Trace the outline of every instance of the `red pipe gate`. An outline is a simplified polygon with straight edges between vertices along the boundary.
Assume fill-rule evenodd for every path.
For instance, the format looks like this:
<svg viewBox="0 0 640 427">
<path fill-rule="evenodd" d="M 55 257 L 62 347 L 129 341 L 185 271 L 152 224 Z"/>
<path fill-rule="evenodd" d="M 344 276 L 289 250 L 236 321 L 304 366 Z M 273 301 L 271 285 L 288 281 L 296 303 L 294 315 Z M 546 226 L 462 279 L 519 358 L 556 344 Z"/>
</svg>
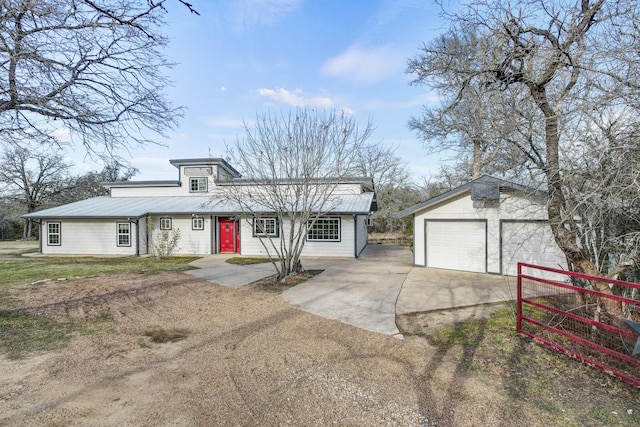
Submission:
<svg viewBox="0 0 640 427">
<path fill-rule="evenodd" d="M 518 263 L 517 311 L 517 331 L 547 346 L 600 369 L 640 388 L 640 322 L 640 304 L 640 285 L 633 283 L 597 277 L 523 263 Z M 613 294 L 596 291 L 593 282 L 607 283 Z"/>
</svg>

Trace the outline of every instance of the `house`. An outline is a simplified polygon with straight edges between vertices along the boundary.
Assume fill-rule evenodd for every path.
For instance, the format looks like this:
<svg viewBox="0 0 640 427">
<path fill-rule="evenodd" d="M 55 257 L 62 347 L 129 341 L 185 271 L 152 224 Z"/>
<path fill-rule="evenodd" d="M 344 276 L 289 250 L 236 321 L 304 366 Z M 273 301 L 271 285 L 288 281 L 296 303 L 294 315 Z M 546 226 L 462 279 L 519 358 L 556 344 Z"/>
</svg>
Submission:
<svg viewBox="0 0 640 427">
<path fill-rule="evenodd" d="M 523 262 L 557 268 L 566 268 L 566 258 L 554 241 L 549 225 L 546 207 L 547 196 L 545 192 L 489 176 L 484 176 L 438 196 L 404 210 L 395 215 L 400 218 L 412 217 L 414 228 L 414 264 L 420 266 L 472 272 L 508 275 L 517 275 L 517 262 Z"/>
<path fill-rule="evenodd" d="M 92 198 L 24 215 L 40 224 L 40 253 L 50 255 L 104 255 L 137 256 L 153 253 L 162 233 L 175 233 L 179 230 L 179 237 L 176 253 L 202 255 L 220 253 L 237 253 L 242 255 L 257 256 L 266 254 L 259 240 L 267 235 L 274 239 L 282 238 L 279 221 L 267 211 L 262 211 L 259 218 L 245 215 L 239 205 L 223 197 L 225 187 L 239 185 L 246 187 L 247 198 L 251 198 L 251 191 L 268 191 L 274 182 L 264 183 L 242 179 L 239 173 L 224 159 L 216 158 L 171 160 L 170 163 L 178 169 L 178 179 L 164 181 L 131 181 L 102 183 L 110 192 L 109 196 Z M 351 178 L 338 180 L 316 180 L 314 185 L 329 186 L 332 202 L 330 210 L 310 226 L 302 256 L 357 257 L 367 244 L 367 217 L 377 208 L 372 179 Z M 286 186 L 293 183 L 284 181 L 276 184 Z"/>
</svg>

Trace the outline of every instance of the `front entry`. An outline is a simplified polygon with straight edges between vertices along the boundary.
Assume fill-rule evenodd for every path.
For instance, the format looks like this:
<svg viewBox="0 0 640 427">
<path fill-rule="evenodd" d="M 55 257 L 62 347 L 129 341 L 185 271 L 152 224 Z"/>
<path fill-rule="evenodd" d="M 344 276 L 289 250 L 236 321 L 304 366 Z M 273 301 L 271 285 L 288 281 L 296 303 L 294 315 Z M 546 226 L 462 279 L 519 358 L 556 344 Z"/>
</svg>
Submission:
<svg viewBox="0 0 640 427">
<path fill-rule="evenodd" d="M 229 218 L 219 218 L 220 253 L 240 253 L 239 221 Z"/>
</svg>

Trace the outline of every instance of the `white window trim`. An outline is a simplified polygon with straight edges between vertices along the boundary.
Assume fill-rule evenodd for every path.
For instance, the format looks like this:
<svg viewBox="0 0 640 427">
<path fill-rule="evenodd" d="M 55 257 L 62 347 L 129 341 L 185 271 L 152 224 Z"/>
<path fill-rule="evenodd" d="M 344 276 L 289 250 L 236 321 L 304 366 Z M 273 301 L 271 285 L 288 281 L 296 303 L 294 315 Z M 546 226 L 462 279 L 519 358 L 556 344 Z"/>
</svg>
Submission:
<svg viewBox="0 0 640 427">
<path fill-rule="evenodd" d="M 171 230 L 172 228 L 172 218 L 170 217 L 164 217 L 159 219 L 160 230 Z M 168 225 L 167 227 L 167 223 L 168 221 Z"/>
<path fill-rule="evenodd" d="M 274 217 L 265 217 L 261 218 L 257 217 L 253 217 L 253 237 L 275 237 L 275 238 L 279 237 L 279 223 L 278 218 Z M 265 223 L 267 221 L 273 221 L 273 233 L 267 233 L 258 229 L 259 222 Z M 263 230 L 267 227 L 263 226 Z"/>
<path fill-rule="evenodd" d="M 192 230 L 204 230 L 204 218 L 200 217 L 193 217 L 192 220 Z M 196 224 L 197 223 L 200 225 L 196 226 Z"/>
<path fill-rule="evenodd" d="M 127 222 L 120 222 L 116 223 L 116 234 L 117 234 L 116 238 L 117 246 L 120 247 L 131 247 L 132 234 L 131 231 L 131 223 Z M 125 233 L 121 233 L 120 228 L 121 225 L 126 225 L 127 227 L 127 232 Z M 120 238 L 122 236 L 127 236 L 128 243 L 124 244 L 125 243 L 121 243 Z"/>
<path fill-rule="evenodd" d="M 48 222 L 47 225 L 47 246 L 61 246 L 61 222 Z M 57 233 L 51 233 L 50 228 L 51 225 L 57 225 L 57 229 L 58 229 Z M 57 236 L 58 243 L 51 243 L 51 237 L 53 236 Z"/>
<path fill-rule="evenodd" d="M 326 217 L 324 218 L 319 218 L 314 221 L 309 221 L 306 239 L 307 241 L 316 242 L 341 242 L 341 218 L 337 217 Z M 323 239 L 325 238 L 310 238 L 309 236 L 311 232 L 313 227 L 317 226 L 320 223 L 325 221 L 333 221 L 337 222 L 337 238 Z"/>
<path fill-rule="evenodd" d="M 189 180 L 189 192 L 194 193 L 200 193 L 207 192 L 208 190 L 208 178 L 206 177 L 190 177 Z M 196 183 L 196 187 L 194 190 L 193 185 L 194 181 Z M 203 187 L 205 188 L 200 188 Z"/>
</svg>

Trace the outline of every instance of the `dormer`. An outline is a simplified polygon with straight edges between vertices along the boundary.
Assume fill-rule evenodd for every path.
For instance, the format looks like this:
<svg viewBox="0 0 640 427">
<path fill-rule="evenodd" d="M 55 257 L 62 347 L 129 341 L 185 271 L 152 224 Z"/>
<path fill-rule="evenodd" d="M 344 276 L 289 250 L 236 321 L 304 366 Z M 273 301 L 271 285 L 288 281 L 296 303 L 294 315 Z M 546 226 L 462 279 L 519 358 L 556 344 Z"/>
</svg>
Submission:
<svg viewBox="0 0 640 427">
<path fill-rule="evenodd" d="M 189 193 L 208 193 L 218 182 L 225 182 L 241 176 L 226 160 L 219 158 L 201 158 L 199 159 L 182 159 L 170 160 L 170 163 L 179 170 L 179 180 Z"/>
<path fill-rule="evenodd" d="M 178 169 L 178 181 L 138 181 L 104 182 L 103 186 L 109 189 L 111 197 L 147 197 L 170 196 L 200 196 L 212 192 L 218 183 L 223 183 L 242 176 L 226 160 L 219 158 L 201 158 L 199 159 L 182 159 L 170 160 L 170 163 Z"/>
</svg>

